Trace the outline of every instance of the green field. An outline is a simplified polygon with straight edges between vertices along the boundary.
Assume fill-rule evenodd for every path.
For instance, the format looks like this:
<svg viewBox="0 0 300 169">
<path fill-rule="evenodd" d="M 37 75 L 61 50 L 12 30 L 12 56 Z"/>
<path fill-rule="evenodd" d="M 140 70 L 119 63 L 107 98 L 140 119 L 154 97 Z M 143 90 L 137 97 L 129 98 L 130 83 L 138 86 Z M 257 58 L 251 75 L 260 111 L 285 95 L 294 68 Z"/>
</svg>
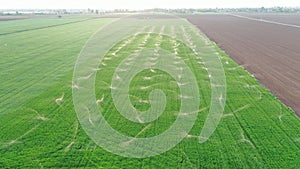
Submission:
<svg viewBox="0 0 300 169">
<path fill-rule="evenodd" d="M 129 97 L 132 104 L 137 110 L 146 111 L 151 107 L 148 98 L 151 91 L 155 89 L 160 89 L 165 93 L 167 102 L 164 112 L 156 121 L 142 124 L 132 122 L 120 115 L 114 104 L 111 92 L 111 81 L 118 66 L 137 50 L 148 48 L 160 48 L 178 55 L 192 71 L 196 78 L 198 84 L 200 96 L 200 104 L 198 117 L 192 129 L 180 143 L 170 150 L 160 155 L 146 158 L 129 158 L 115 155 L 99 147 L 86 133 L 79 122 L 74 108 L 72 95 L 73 69 L 78 56 L 85 43 L 98 29 L 117 19 L 73 19 L 32 19 L 0 22 L 0 68 L 0 168 L 177 168 L 298 168 L 300 164 L 300 122 L 293 112 L 282 104 L 267 90 L 262 86 L 247 72 L 233 61 L 213 43 L 208 41 L 204 35 L 183 19 L 156 19 L 154 26 L 142 27 L 139 34 L 128 37 L 117 43 L 105 55 L 96 74 L 96 88 L 95 92 L 99 108 L 104 117 L 113 128 L 123 134 L 138 138 L 154 136 L 168 129 L 176 119 L 181 105 L 180 89 L 174 78 L 165 72 L 157 69 L 146 69 L 133 78 L 129 87 Z M 224 68 L 227 86 L 226 101 L 223 117 L 215 131 L 207 141 L 199 144 L 199 135 L 209 113 L 209 108 L 211 104 L 212 80 L 207 69 L 208 61 L 213 54 L 220 58 Z M 182 32 L 183 30 L 193 36 L 188 37 L 202 46 L 198 57 L 185 42 L 177 39 L 187 39 Z M 173 38 L 163 34 L 174 34 Z M 203 59 L 203 63 L 199 60 L 199 56 Z"/>
</svg>

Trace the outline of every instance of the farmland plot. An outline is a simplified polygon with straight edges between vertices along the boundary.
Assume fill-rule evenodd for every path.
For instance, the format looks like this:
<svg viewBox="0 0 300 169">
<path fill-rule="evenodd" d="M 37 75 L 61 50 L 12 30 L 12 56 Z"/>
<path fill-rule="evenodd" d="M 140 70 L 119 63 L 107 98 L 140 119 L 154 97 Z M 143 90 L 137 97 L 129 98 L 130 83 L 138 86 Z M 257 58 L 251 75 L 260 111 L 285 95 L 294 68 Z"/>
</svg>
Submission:
<svg viewBox="0 0 300 169">
<path fill-rule="evenodd" d="M 43 81 L 35 82 L 39 85 L 45 85 L 42 91 L 30 97 L 15 109 L 3 109 L 1 114 L 0 167 L 67 167 L 142 168 L 271 168 L 294 167 L 299 165 L 300 145 L 300 120 L 264 88 L 240 66 L 235 63 L 222 51 L 193 26 L 183 19 L 137 19 L 129 18 L 111 24 L 119 24 L 115 29 L 121 28 L 125 31 L 115 32 L 114 36 L 107 36 L 106 45 L 112 47 L 107 51 L 101 51 L 101 45 L 93 51 L 83 50 L 77 60 L 74 73 L 69 66 L 75 65 L 75 58 L 71 59 L 60 53 L 57 46 L 52 46 L 58 50 L 52 52 L 58 65 L 51 67 L 53 78 L 48 81 L 52 84 L 47 84 Z M 175 123 L 186 117 L 193 124 L 177 123 L 189 130 L 185 133 L 180 128 L 162 140 L 154 140 L 153 145 L 157 143 L 159 150 L 151 145 L 152 152 L 147 145 L 143 147 L 131 145 L 144 138 L 152 138 L 170 130 Z M 101 122 L 106 121 L 112 129 L 128 137 L 117 140 L 113 133 L 106 133 L 110 130 L 102 130 L 106 137 L 97 138 L 92 135 L 86 125 L 93 124 L 97 127 L 107 127 L 98 121 L 101 114 Z M 95 34 L 85 46 L 92 47 L 111 33 L 106 34 Z M 78 52 L 87 39 L 83 37 L 69 47 Z M 84 37 L 96 30 L 82 25 L 77 30 L 91 30 Z M 17 60 L 6 59 L 2 64 L 8 67 L 11 62 L 17 64 Z M 41 60 L 32 60 L 32 64 L 45 64 L 50 60 Z M 169 142 L 176 144 L 164 152 L 159 152 L 161 148 L 167 147 Z M 34 34 L 51 32 L 52 28 L 29 33 Z M 14 95 L 8 95 L 7 105 L 13 104 Z M 64 26 L 58 29 L 71 31 L 76 28 L 69 26 Z M 94 20 L 88 22 L 98 28 L 102 24 Z M 25 76 L 23 84 L 15 83 L 20 87 L 32 79 Z M 111 144 L 103 145 L 107 140 L 114 140 Z M 15 70 L 22 71 L 22 67 L 16 65 Z M 89 80 L 94 80 L 94 87 L 90 86 Z M 186 111 L 181 111 L 184 105 L 188 105 Z M 26 46 L 24 38 L 20 43 Z M 92 105 L 86 104 L 92 98 Z M 38 56 L 43 51 L 35 51 Z M 129 111 L 139 114 L 126 114 Z M 199 97 L 190 97 L 199 93 Z M 24 77 L 15 73 L 16 77 Z M 92 95 L 80 94 L 87 92 Z M 153 108 L 162 112 L 152 111 Z M 124 38 L 119 41 L 118 36 Z M 99 58 L 92 58 L 95 54 Z M 58 63 L 62 63 L 61 70 Z M 15 54 L 16 58 L 21 54 Z M 139 142 L 141 146 L 145 142 Z M 120 149 L 124 151 L 115 152 Z"/>
<path fill-rule="evenodd" d="M 254 17 L 246 18 L 242 16 L 224 15 L 196 15 L 194 16 L 188 16 L 189 21 L 201 29 L 205 34 L 219 45 L 224 50 L 238 63 L 247 69 L 252 74 L 267 88 L 284 103 L 293 109 L 298 116 L 300 116 L 300 80 L 299 76 L 300 72 L 300 51 L 299 44 L 300 28 L 296 23 L 288 22 L 298 15 L 283 15 L 283 18 L 273 15 L 273 17 L 278 19 L 266 18 L 262 15 L 262 19 L 254 19 Z M 260 18 L 259 14 L 256 18 Z"/>
</svg>

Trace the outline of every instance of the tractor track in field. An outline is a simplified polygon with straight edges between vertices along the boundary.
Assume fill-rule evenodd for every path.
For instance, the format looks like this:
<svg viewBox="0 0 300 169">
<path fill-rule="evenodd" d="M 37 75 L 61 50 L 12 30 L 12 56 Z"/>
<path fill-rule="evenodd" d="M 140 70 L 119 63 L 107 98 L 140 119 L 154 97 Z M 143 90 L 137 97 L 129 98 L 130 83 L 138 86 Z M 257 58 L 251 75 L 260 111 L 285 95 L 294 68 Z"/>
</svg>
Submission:
<svg viewBox="0 0 300 169">
<path fill-rule="evenodd" d="M 9 107 L 9 104 L 7 103 L 11 102 L 10 98 L 12 98 L 12 95 L 15 96 L 22 95 L 23 93 L 24 92 L 31 89 L 32 88 L 38 83 L 36 82 L 42 82 L 47 80 L 48 76 L 49 75 L 53 74 L 55 72 L 65 65 L 62 62 L 57 68 L 52 71 L 50 71 L 41 79 L 33 80 L 29 82 L 21 88 L 16 91 L 17 90 L 13 89 L 9 91 L 9 94 L 5 95 L 1 96 L 0 99 L 4 101 L 2 102 L 5 103 L 4 109 L 0 109 L 0 115 L 6 114 L 4 113 L 5 109 Z M 13 93 L 13 90 L 14 91 L 16 92 Z M 21 103 L 21 105 L 23 104 L 25 103 Z M 23 73 L 26 74 L 26 73 L 27 72 Z M 12 93 L 14 94 L 10 94 L 11 93 Z M 70 85 L 71 87 L 71 84 Z"/>
<path fill-rule="evenodd" d="M 9 35 L 18 33 L 27 32 L 31 31 L 44 29 L 56 27 L 67 25 L 72 24 L 83 22 L 90 20 L 96 19 L 98 18 L 90 18 L 86 19 L 77 21 L 75 21 L 64 23 L 52 25 L 40 27 L 28 29 L 19 30 L 11 32 L 4 33 L 0 33 L 0 36 Z"/>
</svg>

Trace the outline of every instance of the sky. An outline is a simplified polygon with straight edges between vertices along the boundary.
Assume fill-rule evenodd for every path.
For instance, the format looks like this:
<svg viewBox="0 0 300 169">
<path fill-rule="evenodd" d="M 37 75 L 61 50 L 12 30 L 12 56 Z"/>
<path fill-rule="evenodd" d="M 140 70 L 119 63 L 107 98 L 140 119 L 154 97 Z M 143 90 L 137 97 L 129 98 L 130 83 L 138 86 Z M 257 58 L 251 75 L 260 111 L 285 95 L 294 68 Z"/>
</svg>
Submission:
<svg viewBox="0 0 300 169">
<path fill-rule="evenodd" d="M 277 6 L 288 7 L 300 7 L 300 0 L 0 0 L 0 9 L 85 9 L 89 8 L 94 9 L 139 9 L 162 8 L 230 8 L 253 7 L 273 7 Z"/>
</svg>

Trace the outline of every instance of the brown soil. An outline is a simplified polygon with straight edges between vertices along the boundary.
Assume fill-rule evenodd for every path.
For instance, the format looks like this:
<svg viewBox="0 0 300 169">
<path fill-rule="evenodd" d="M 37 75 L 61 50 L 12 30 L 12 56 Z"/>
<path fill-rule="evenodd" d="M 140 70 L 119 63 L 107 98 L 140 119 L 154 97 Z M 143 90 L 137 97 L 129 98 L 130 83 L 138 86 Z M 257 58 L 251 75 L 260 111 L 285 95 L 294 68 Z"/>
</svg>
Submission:
<svg viewBox="0 0 300 169">
<path fill-rule="evenodd" d="M 255 21 L 235 17 L 226 15 L 196 15 L 194 16 L 185 16 L 188 20 L 199 28 L 212 40 L 214 41 L 234 59 L 239 64 L 244 66 L 250 73 L 254 74 L 257 79 L 284 103 L 293 109 L 300 118 L 300 36 L 300 28 L 291 27 Z"/>
</svg>

